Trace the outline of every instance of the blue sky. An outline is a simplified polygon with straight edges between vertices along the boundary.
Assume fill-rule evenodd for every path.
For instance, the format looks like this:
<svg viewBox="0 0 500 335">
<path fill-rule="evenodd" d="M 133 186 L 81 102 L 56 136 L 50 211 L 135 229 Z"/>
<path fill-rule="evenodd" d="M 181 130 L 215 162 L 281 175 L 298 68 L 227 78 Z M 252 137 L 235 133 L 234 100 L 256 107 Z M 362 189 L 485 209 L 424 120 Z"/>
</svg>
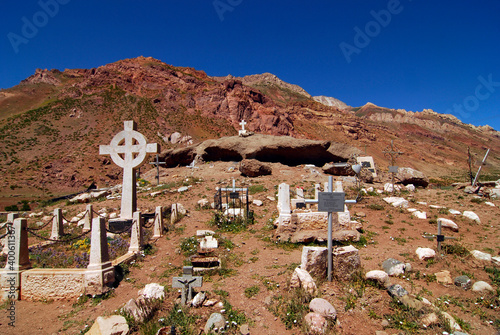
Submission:
<svg viewBox="0 0 500 335">
<path fill-rule="evenodd" d="M 36 68 L 92 68 L 126 58 L 150 56 L 176 66 L 189 66 L 216 76 L 231 74 L 237 76 L 270 72 L 284 80 L 301 86 L 312 95 L 333 96 L 354 107 L 370 102 L 386 107 L 418 111 L 428 107 L 440 113 L 452 113 L 464 122 L 479 125 L 489 124 L 500 131 L 500 1 L 489 0 L 461 1 L 396 0 L 372 1 L 351 0 L 347 1 L 320 0 L 316 1 L 203 0 L 124 0 L 88 1 L 70 0 L 42 0 L 38 1 L 3 1 L 0 17 L 0 88 L 9 88 L 34 73 Z"/>
</svg>

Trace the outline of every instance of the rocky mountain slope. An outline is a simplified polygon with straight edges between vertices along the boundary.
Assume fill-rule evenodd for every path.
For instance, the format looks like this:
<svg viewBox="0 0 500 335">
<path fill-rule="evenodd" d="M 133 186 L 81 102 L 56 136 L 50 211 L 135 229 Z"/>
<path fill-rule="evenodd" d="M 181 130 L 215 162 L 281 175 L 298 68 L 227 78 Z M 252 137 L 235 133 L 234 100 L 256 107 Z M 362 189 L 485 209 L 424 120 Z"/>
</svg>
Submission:
<svg viewBox="0 0 500 335">
<path fill-rule="evenodd" d="M 0 188 L 5 197 L 42 196 L 57 195 L 84 189 L 94 182 L 99 186 L 120 183 L 121 171 L 105 156 L 98 156 L 99 144 L 108 144 L 114 135 L 122 129 L 124 120 L 134 119 L 138 124 L 138 130 L 146 136 L 149 142 L 159 142 L 163 151 L 183 147 L 183 143 L 169 140 L 174 132 L 194 143 L 237 134 L 240 120 L 247 120 L 247 130 L 260 134 L 290 136 L 295 138 L 330 141 L 348 144 L 375 158 L 379 167 L 385 170 L 389 163 L 382 153 L 392 139 L 404 155 L 398 159 L 398 166 L 409 166 L 423 171 L 433 178 L 447 178 L 464 179 L 467 162 L 467 146 L 471 147 L 472 153 L 480 160 L 487 148 L 491 149 L 488 165 L 483 169 L 487 175 L 500 171 L 500 137 L 498 132 L 488 127 L 476 127 L 464 124 L 453 117 L 435 113 L 429 110 L 417 113 L 389 109 L 368 104 L 359 108 L 347 108 L 340 104 L 329 106 L 327 101 L 318 102 L 299 86 L 286 83 L 270 73 L 239 78 L 229 77 L 216 78 L 191 68 L 174 67 L 152 58 L 139 57 L 120 61 L 91 69 L 41 70 L 14 87 L 0 91 L 0 170 L 5 177 L 0 183 Z"/>
</svg>

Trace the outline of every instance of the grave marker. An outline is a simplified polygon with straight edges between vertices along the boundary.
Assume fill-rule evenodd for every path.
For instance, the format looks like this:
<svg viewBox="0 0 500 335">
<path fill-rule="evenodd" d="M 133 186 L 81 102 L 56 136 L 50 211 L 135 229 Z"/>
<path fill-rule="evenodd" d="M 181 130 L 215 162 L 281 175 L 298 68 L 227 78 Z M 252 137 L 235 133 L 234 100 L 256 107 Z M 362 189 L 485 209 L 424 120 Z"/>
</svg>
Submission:
<svg viewBox="0 0 500 335">
<path fill-rule="evenodd" d="M 157 180 L 157 184 L 158 186 L 160 182 L 159 167 L 160 165 L 164 165 L 167 163 L 165 162 L 160 162 L 159 160 L 159 156 L 160 155 L 156 154 L 156 160 L 153 162 L 152 162 L 148 164 L 155 165 L 157 169 L 157 174 L 156 178 Z"/>
<path fill-rule="evenodd" d="M 332 255 L 333 250 L 332 241 L 332 212 L 344 212 L 345 208 L 345 204 L 352 204 L 356 203 L 356 200 L 345 200 L 345 192 L 333 192 L 333 177 L 329 175 L 328 181 L 328 185 L 327 192 L 318 192 L 318 198 L 313 200 L 305 199 L 305 203 L 318 203 L 318 211 L 323 211 L 328 212 L 328 239 L 327 243 L 328 253 L 328 281 L 332 282 L 332 269 L 333 259 Z M 336 184 L 336 190 L 338 188 Z"/>
<path fill-rule="evenodd" d="M 396 166 L 395 165 L 395 161 L 397 157 L 403 154 L 403 152 L 401 152 L 396 148 L 395 148 L 393 144 L 394 140 L 391 140 L 391 145 L 385 148 L 383 152 L 386 157 L 386 158 L 390 159 L 391 163 L 389 167 L 389 171 L 392 175 L 392 193 L 394 193 L 394 183 L 395 175 L 398 171 L 398 167 Z"/>
<path fill-rule="evenodd" d="M 136 169 L 144 164 L 148 155 L 154 153 L 158 154 L 160 150 L 158 143 L 147 143 L 145 136 L 136 131 L 136 123 L 133 121 L 124 121 L 124 130 L 115 135 L 111 141 L 110 145 L 101 145 L 99 148 L 99 155 L 110 155 L 114 163 L 123 169 L 122 197 L 121 204 L 121 218 L 131 219 L 137 207 L 136 182 Z"/>
<path fill-rule="evenodd" d="M 183 266 L 183 273 L 182 277 L 173 277 L 172 282 L 172 288 L 182 288 L 181 299 L 181 303 L 183 306 L 188 302 L 186 301 L 192 300 L 192 287 L 202 287 L 203 281 L 203 277 L 199 276 L 193 276 L 193 266 Z"/>
<path fill-rule="evenodd" d="M 437 248 L 438 256 L 442 255 L 441 254 L 441 242 L 443 242 L 447 239 L 456 239 L 456 237 L 451 237 L 442 235 L 441 233 L 442 229 L 440 220 L 438 220 L 437 227 L 438 228 L 437 235 L 429 235 L 431 236 L 424 235 L 423 237 L 428 239 L 432 239 L 436 238 L 437 242 Z"/>
</svg>

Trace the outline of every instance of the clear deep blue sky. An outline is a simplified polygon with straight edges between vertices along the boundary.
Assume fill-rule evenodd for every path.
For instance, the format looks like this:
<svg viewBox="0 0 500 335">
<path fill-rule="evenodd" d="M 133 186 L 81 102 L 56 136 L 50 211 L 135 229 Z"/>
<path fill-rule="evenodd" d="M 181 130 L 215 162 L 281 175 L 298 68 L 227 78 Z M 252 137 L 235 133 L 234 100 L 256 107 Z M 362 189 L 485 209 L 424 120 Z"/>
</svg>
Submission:
<svg viewBox="0 0 500 335">
<path fill-rule="evenodd" d="M 441 113 L 452 113 L 464 122 L 479 125 L 489 124 L 500 131 L 500 0 L 457 1 L 403 0 L 398 1 L 324 0 L 320 1 L 206 0 L 104 0 L 43 0 L 39 1 L 3 1 L 0 16 L 0 88 L 9 88 L 34 73 L 36 68 L 92 68 L 126 58 L 150 56 L 176 66 L 190 66 L 214 76 L 234 75 L 239 76 L 267 72 L 275 74 L 285 81 L 299 85 L 312 95 L 334 96 L 352 106 L 360 106 L 370 102 L 386 107 L 418 111 L 429 108 Z"/>
</svg>

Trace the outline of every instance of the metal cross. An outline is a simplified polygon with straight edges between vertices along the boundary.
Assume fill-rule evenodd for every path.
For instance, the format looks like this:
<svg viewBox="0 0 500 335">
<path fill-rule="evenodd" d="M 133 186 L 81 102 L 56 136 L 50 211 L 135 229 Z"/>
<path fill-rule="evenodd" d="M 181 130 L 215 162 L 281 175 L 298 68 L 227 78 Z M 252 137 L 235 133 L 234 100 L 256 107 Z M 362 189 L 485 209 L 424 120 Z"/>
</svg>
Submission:
<svg viewBox="0 0 500 335">
<path fill-rule="evenodd" d="M 396 148 L 395 148 L 393 144 L 394 140 L 391 140 L 391 145 L 386 147 L 383 152 L 385 157 L 391 160 L 391 166 L 389 166 L 389 171 L 392 175 L 392 193 L 394 193 L 394 183 L 395 175 L 398 171 L 398 167 L 396 166 L 395 165 L 396 158 L 403 154 L 404 153 L 400 151 Z"/>
<path fill-rule="evenodd" d="M 328 182 L 328 187 L 327 192 L 318 192 L 318 199 L 306 199 L 303 201 L 307 204 L 316 203 L 318 204 L 318 211 L 328 212 L 328 239 L 327 243 L 328 253 L 328 267 L 327 278 L 330 283 L 332 280 L 332 275 L 333 259 L 332 254 L 333 250 L 332 239 L 332 212 L 344 212 L 345 208 L 345 204 L 355 204 L 357 200 L 345 200 L 345 192 L 333 192 L 333 177 L 329 175 Z"/>
<path fill-rule="evenodd" d="M 172 281 L 172 288 L 182 288 L 181 300 L 181 304 L 184 305 L 193 298 L 192 295 L 192 287 L 202 287 L 203 281 L 203 277 L 199 276 L 193 276 L 193 266 L 183 266 L 183 277 L 174 277 Z"/>
<path fill-rule="evenodd" d="M 238 124 L 242 126 L 242 129 L 240 130 L 245 131 L 245 125 L 248 123 L 244 121 L 246 120 L 243 120 Z"/>
<path fill-rule="evenodd" d="M 437 248 L 438 256 L 441 255 L 441 242 L 444 242 L 444 240 L 449 239 L 456 239 L 456 237 L 451 237 L 442 235 L 442 230 L 441 223 L 438 219 L 438 224 L 437 226 L 438 230 L 437 235 L 423 235 L 423 237 L 428 239 L 432 239 L 436 238 L 437 242 Z"/>
<path fill-rule="evenodd" d="M 122 199 L 121 202 L 121 218 L 126 218 L 131 219 L 137 207 L 136 188 L 136 179 L 135 170 L 145 163 L 148 154 L 154 153 L 158 154 L 160 149 L 157 143 L 148 144 L 146 138 L 140 133 L 136 131 L 137 127 L 135 121 L 124 121 L 124 130 L 115 135 L 111 141 L 110 145 L 100 145 L 99 150 L 99 155 L 110 155 L 114 163 L 123 169 Z"/>
<path fill-rule="evenodd" d="M 157 174 L 156 178 L 157 180 L 157 184 L 158 186 L 160 181 L 159 170 L 159 165 L 164 165 L 167 163 L 165 162 L 160 162 L 159 160 L 159 156 L 160 155 L 156 154 L 156 160 L 153 162 L 152 162 L 148 164 L 155 165 L 157 169 Z"/>
</svg>

